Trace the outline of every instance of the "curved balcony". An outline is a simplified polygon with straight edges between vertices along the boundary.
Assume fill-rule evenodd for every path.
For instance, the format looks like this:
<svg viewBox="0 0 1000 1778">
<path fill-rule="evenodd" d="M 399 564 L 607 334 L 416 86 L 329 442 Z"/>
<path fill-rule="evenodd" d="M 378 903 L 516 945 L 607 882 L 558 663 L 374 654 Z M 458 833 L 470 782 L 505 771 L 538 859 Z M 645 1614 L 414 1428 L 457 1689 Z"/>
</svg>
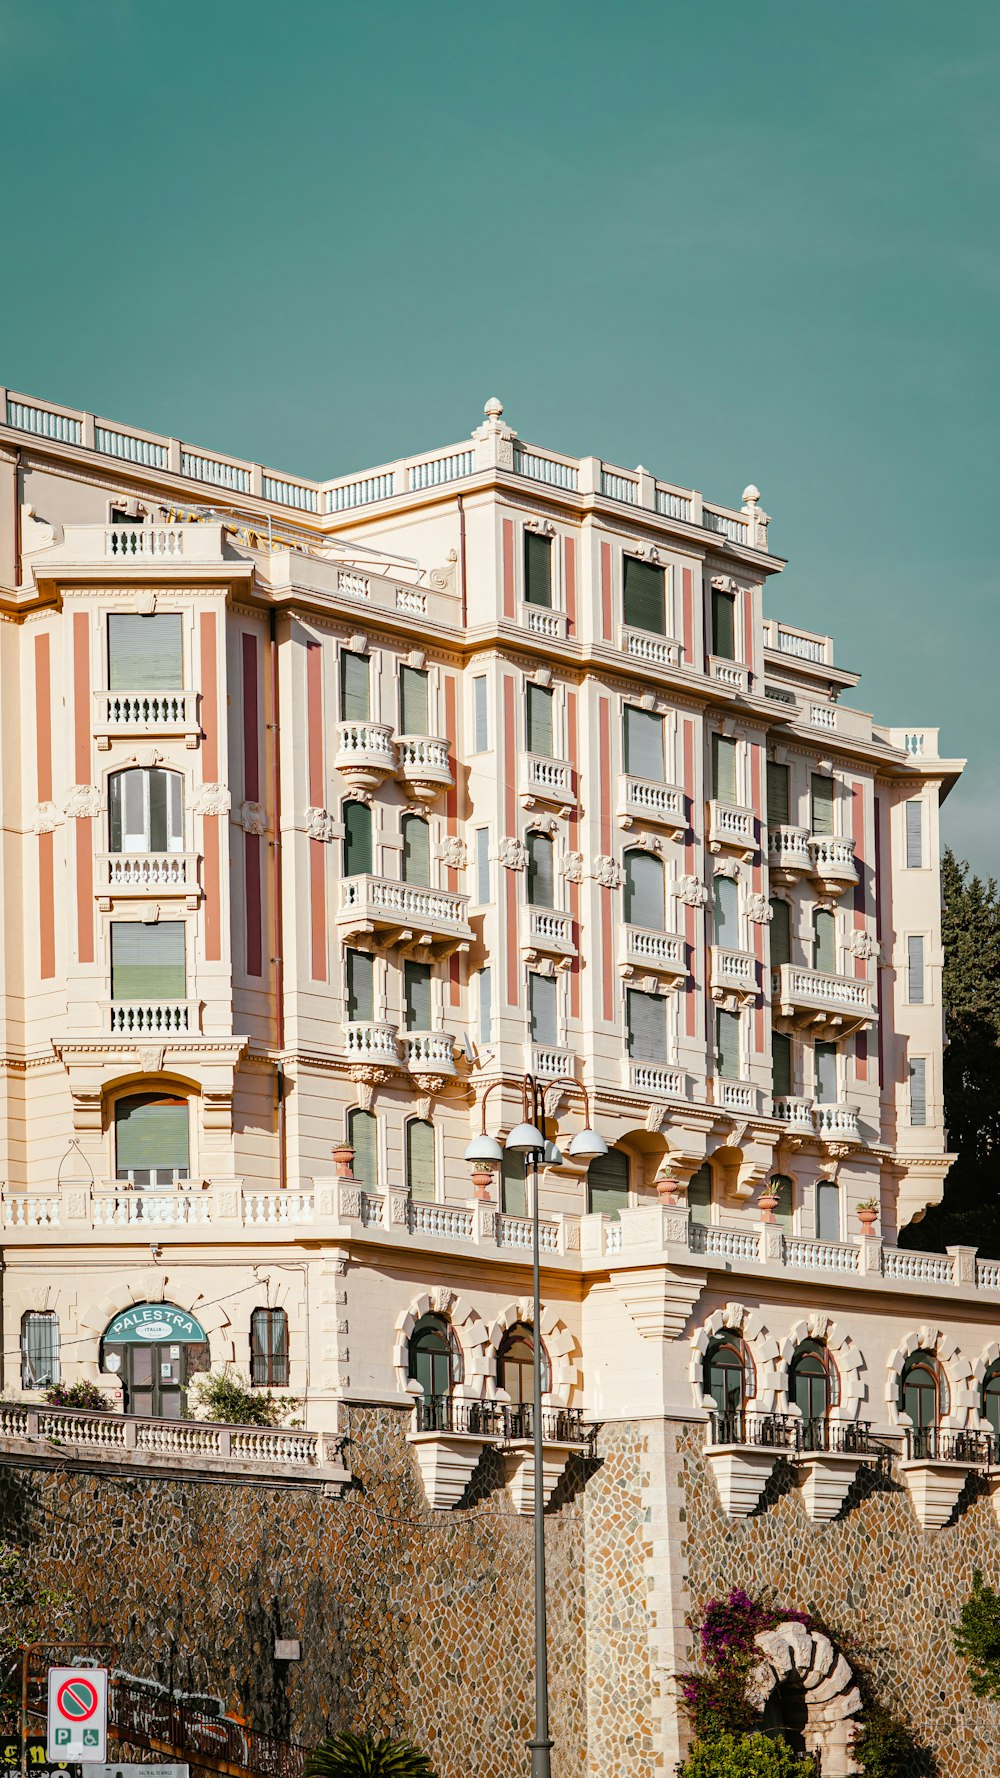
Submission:
<svg viewBox="0 0 1000 1778">
<path fill-rule="evenodd" d="M 444 791 L 452 786 L 454 781 L 448 739 L 421 735 L 403 735 L 396 738 L 398 772 L 408 789 L 419 801 L 432 802 Z"/>
<path fill-rule="evenodd" d="M 857 884 L 859 879 L 854 860 L 854 840 L 838 836 L 813 836 L 808 840 L 809 860 L 809 874 L 818 884 L 825 895 L 835 897 Z"/>
<path fill-rule="evenodd" d="M 369 790 L 378 789 L 387 777 L 395 774 L 396 762 L 392 731 L 390 725 L 364 720 L 344 720 L 337 724 L 337 748 L 333 766 L 344 776 L 350 789 Z"/>
<path fill-rule="evenodd" d="M 774 999 L 772 1012 L 797 1028 L 812 1030 L 816 1036 L 844 1037 L 874 1023 L 876 1018 L 871 985 L 864 979 L 784 964 L 772 974 Z"/>
<path fill-rule="evenodd" d="M 385 1065 L 395 1067 L 399 1065 L 396 1027 L 384 1022 L 360 1020 L 346 1023 L 344 1027 L 344 1043 L 347 1054 L 352 1062 Z"/>
<path fill-rule="evenodd" d="M 816 1135 L 824 1142 L 858 1144 L 862 1141 L 859 1122 L 859 1106 L 841 1103 L 815 1104 L 812 1115 Z"/>
<path fill-rule="evenodd" d="M 790 1135 L 796 1135 L 812 1137 L 814 1133 L 812 1110 L 812 1101 L 806 1098 L 787 1096 L 773 1098 L 773 1117 L 783 1124 Z"/>
<path fill-rule="evenodd" d="M 448 1032 L 437 1030 L 433 1031 L 408 1031 L 399 1033 L 399 1042 L 403 1052 L 404 1064 L 409 1073 L 420 1080 L 426 1077 L 441 1085 L 446 1081 L 457 1077 L 454 1055 L 455 1043 L 454 1037 Z"/>
<path fill-rule="evenodd" d="M 715 854 L 724 849 L 738 853 L 746 862 L 755 856 L 757 849 L 754 812 L 750 808 L 713 799 L 709 803 L 708 841 L 710 851 Z"/>
<path fill-rule="evenodd" d="M 809 849 L 809 831 L 801 827 L 782 825 L 768 830 L 768 862 L 772 881 L 789 886 L 810 872 L 812 865 Z"/>
<path fill-rule="evenodd" d="M 460 946 L 468 945 L 473 935 L 467 919 L 468 895 L 367 875 L 345 878 L 339 884 L 340 902 L 337 924 L 342 937 L 349 942 L 371 938 L 381 950 L 396 945 L 427 948 L 435 958 L 447 956 Z"/>
</svg>

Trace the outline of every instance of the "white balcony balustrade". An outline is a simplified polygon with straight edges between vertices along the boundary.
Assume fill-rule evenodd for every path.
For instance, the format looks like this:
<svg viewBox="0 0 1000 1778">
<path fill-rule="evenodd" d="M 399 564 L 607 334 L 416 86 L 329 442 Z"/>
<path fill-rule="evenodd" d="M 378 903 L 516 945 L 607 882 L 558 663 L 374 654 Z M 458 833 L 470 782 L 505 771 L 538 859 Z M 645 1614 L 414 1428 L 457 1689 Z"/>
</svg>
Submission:
<svg viewBox="0 0 1000 1778">
<path fill-rule="evenodd" d="M 187 747 L 197 747 L 200 734 L 198 715 L 199 694 L 191 689 L 100 690 L 93 694 L 93 729 L 98 750 L 107 751 L 114 740 L 147 736 L 160 737 L 183 736 Z"/>
<path fill-rule="evenodd" d="M 414 735 L 397 736 L 396 746 L 399 775 L 418 800 L 429 802 L 434 800 L 454 783 L 449 744 L 446 738 Z"/>
<path fill-rule="evenodd" d="M 715 1076 L 710 1079 L 713 1104 L 726 1110 L 747 1114 L 756 1114 L 759 1109 L 759 1089 L 752 1083 Z"/>
<path fill-rule="evenodd" d="M 629 1058 L 626 1063 L 626 1078 L 629 1088 L 640 1095 L 656 1098 L 685 1099 L 689 1098 L 688 1077 L 684 1071 L 670 1066 Z"/>
<path fill-rule="evenodd" d="M 396 1026 L 383 1022 L 357 1020 L 344 1024 L 344 1046 L 349 1059 L 355 1063 L 370 1063 L 392 1067 L 399 1067 L 399 1056 Z"/>
<path fill-rule="evenodd" d="M 565 612 L 529 604 L 521 603 L 521 625 L 534 635 L 553 639 L 563 639 L 567 633 L 567 617 Z"/>
<path fill-rule="evenodd" d="M 790 1134 L 813 1135 L 814 1129 L 811 1100 L 805 1098 L 789 1096 L 776 1096 L 773 1101 L 773 1117 L 787 1127 Z"/>
<path fill-rule="evenodd" d="M 681 641 L 620 625 L 619 632 L 619 646 L 622 652 L 633 659 L 656 666 L 674 668 L 680 665 L 683 649 Z"/>
<path fill-rule="evenodd" d="M 396 758 L 392 729 L 389 725 L 365 720 L 345 720 L 337 724 L 337 748 L 333 764 L 351 789 L 375 789 L 396 772 Z"/>
<path fill-rule="evenodd" d="M 813 1122 L 816 1134 L 822 1141 L 838 1143 L 845 1142 L 856 1144 L 862 1141 L 859 1120 L 859 1106 L 850 1104 L 816 1104 L 813 1109 Z"/>
<path fill-rule="evenodd" d="M 751 669 L 748 665 L 725 658 L 709 656 L 709 676 L 721 684 L 734 691 L 745 694 L 749 692 L 751 680 Z"/>
<path fill-rule="evenodd" d="M 785 964 L 772 973 L 773 995 L 772 1014 L 802 1029 L 809 1028 L 822 1037 L 825 1033 L 842 1037 L 874 1023 L 876 1017 L 870 984 L 864 979 Z"/>
<path fill-rule="evenodd" d="M 521 756 L 521 784 L 520 795 L 523 806 L 530 809 L 540 804 L 554 806 L 568 813 L 575 807 L 577 799 L 574 772 L 568 762 L 545 755 L 528 753 Z"/>
<path fill-rule="evenodd" d="M 131 1001 L 115 1001 L 104 1006 L 103 1023 L 106 1034 L 118 1038 L 179 1038 L 200 1032 L 200 1006 L 198 1002 L 186 1000 L 135 1000 Z"/>
<path fill-rule="evenodd" d="M 753 810 L 747 807 L 713 799 L 709 803 L 708 843 L 710 851 L 717 854 L 724 849 L 735 852 L 748 862 L 756 854 L 757 848 L 755 816 Z"/>
<path fill-rule="evenodd" d="M 771 877 L 777 883 L 792 884 L 811 871 L 812 863 L 809 848 L 809 831 L 803 827 L 781 825 L 768 830 L 768 861 Z"/>
<path fill-rule="evenodd" d="M 342 936 L 349 941 L 377 934 L 381 947 L 396 944 L 429 947 L 436 956 L 445 956 L 473 939 L 467 917 L 468 895 L 367 875 L 345 878 L 339 883 L 340 905 L 337 923 Z"/>
<path fill-rule="evenodd" d="M 744 950 L 713 946 L 711 952 L 711 991 L 713 999 L 718 1003 L 744 1005 L 752 1003 L 757 994 L 757 974 L 756 961 L 752 953 Z"/>
<path fill-rule="evenodd" d="M 403 1053 L 404 1064 L 410 1075 L 433 1077 L 442 1082 L 456 1077 L 458 1072 L 455 1063 L 455 1040 L 452 1034 L 439 1030 L 429 1031 L 407 1031 L 399 1033 L 399 1043 Z"/>
<path fill-rule="evenodd" d="M 171 896 L 197 896 L 199 891 L 197 854 L 177 853 L 119 853 L 99 855 L 96 860 L 96 892 L 100 897 L 127 898 L 153 897 L 160 899 Z"/>
<path fill-rule="evenodd" d="M 679 934 L 626 924 L 622 929 L 622 969 L 630 974 L 648 973 L 658 975 L 675 984 L 685 981 L 688 975 L 686 942 Z"/>
<path fill-rule="evenodd" d="M 528 936 L 527 949 L 533 953 L 553 956 L 567 961 L 577 954 L 573 938 L 573 922 L 570 914 L 551 909 L 530 906 L 527 911 Z"/>
<path fill-rule="evenodd" d="M 664 829 L 674 834 L 686 831 L 688 824 L 684 791 L 681 786 L 641 778 L 624 773 L 618 779 L 618 821 L 625 830 L 630 829 L 637 821 Z"/>
<path fill-rule="evenodd" d="M 810 860 L 809 874 L 819 885 L 823 893 L 830 897 L 838 896 L 858 882 L 858 874 L 854 859 L 854 839 L 836 836 L 811 836 L 808 842 Z"/>
<path fill-rule="evenodd" d="M 576 1052 L 568 1048 L 553 1046 L 533 1046 L 531 1050 L 531 1070 L 538 1078 L 552 1080 L 562 1078 L 575 1079 L 577 1074 Z"/>
</svg>

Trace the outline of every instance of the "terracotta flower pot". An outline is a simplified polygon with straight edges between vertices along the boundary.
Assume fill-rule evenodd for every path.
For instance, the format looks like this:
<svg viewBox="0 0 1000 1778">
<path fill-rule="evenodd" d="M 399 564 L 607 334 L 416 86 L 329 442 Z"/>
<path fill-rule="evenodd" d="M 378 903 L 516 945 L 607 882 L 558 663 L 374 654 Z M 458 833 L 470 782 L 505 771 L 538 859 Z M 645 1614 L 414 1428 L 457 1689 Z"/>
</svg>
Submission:
<svg viewBox="0 0 1000 1778">
<path fill-rule="evenodd" d="M 857 1213 L 858 1219 L 864 1231 L 869 1232 L 874 1226 L 878 1218 L 879 1211 L 875 1208 L 872 1207 L 868 1208 L 858 1208 Z"/>
<path fill-rule="evenodd" d="M 758 1201 L 758 1206 L 761 1212 L 762 1222 L 771 1223 L 775 1220 L 773 1213 L 779 1202 L 778 1194 L 767 1192 L 761 1195 Z"/>
<path fill-rule="evenodd" d="M 474 1168 L 471 1177 L 475 1198 L 480 1202 L 490 1202 L 490 1189 L 493 1178 L 492 1171 L 488 1168 Z"/>
<path fill-rule="evenodd" d="M 338 1177 L 343 1178 L 352 1178 L 352 1164 L 355 1152 L 351 1144 L 343 1143 L 336 1146 L 332 1151 Z"/>
<path fill-rule="evenodd" d="M 670 1177 L 663 1177 L 656 1180 L 656 1189 L 660 1203 L 667 1207 L 676 1207 L 678 1202 L 677 1193 L 677 1181 Z"/>
</svg>

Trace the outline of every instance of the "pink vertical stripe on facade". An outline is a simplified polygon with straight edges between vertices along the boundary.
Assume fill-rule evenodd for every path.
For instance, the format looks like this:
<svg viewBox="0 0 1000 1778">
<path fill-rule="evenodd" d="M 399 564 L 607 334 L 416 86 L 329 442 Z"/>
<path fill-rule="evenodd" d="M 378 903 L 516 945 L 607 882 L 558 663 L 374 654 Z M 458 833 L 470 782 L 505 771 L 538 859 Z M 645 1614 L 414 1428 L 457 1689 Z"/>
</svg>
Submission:
<svg viewBox="0 0 1000 1778">
<path fill-rule="evenodd" d="M 318 642 L 308 641 L 306 663 L 307 693 L 306 702 L 309 794 L 311 807 L 325 806 L 323 752 L 322 648 Z M 309 843 L 310 923 L 310 972 L 313 980 L 327 981 L 326 908 L 326 855 L 324 841 L 310 838 Z"/>
<path fill-rule="evenodd" d="M 210 783 L 218 782 L 219 768 L 217 620 L 214 613 L 202 612 L 199 619 L 199 633 L 202 743 L 201 748 L 203 782 Z M 203 844 L 205 915 L 204 922 L 206 961 L 220 961 L 222 952 L 221 903 L 220 816 L 203 816 Z"/>
<path fill-rule="evenodd" d="M 574 538 L 567 536 L 564 540 L 564 569 L 567 624 L 567 635 L 573 638 L 576 634 L 577 597 L 576 592 L 576 547 Z"/>
<path fill-rule="evenodd" d="M 34 648 L 37 793 L 39 803 L 51 802 L 52 797 L 51 660 L 49 634 L 36 635 Z M 39 939 L 39 973 L 42 980 L 55 976 L 54 842 L 54 832 L 38 835 Z"/>
<path fill-rule="evenodd" d="M 697 930 L 694 907 L 686 906 L 685 911 L 685 934 L 688 952 L 689 972 L 685 992 L 685 1032 L 688 1037 L 695 1037 L 697 1027 Z M 695 769 L 695 727 L 692 721 L 683 721 L 683 757 L 682 778 L 684 795 L 689 807 L 693 809 L 697 792 Z M 684 874 L 691 876 L 695 874 L 695 853 L 693 824 L 689 821 L 684 844 Z"/>
<path fill-rule="evenodd" d="M 613 639 L 612 570 L 611 545 L 602 541 L 600 553 L 601 605 L 601 631 L 602 639 L 609 642 Z"/>
<path fill-rule="evenodd" d="M 502 580 L 503 614 L 505 618 L 513 619 L 515 615 L 514 525 L 512 520 L 504 519 L 502 523 Z"/>
<path fill-rule="evenodd" d="M 883 939 L 883 896 L 891 907 L 891 868 L 884 851 L 881 825 L 882 807 L 877 795 L 874 800 L 874 858 L 876 937 L 880 953 Z M 876 992 L 878 1085 L 881 1092 L 885 1076 L 885 1040 L 886 996 L 883 985 L 886 973 L 876 964 L 875 973 Z"/>
<path fill-rule="evenodd" d="M 694 660 L 693 588 L 693 577 L 691 569 L 685 567 L 682 571 L 682 648 L 684 664 L 692 665 Z"/>
<path fill-rule="evenodd" d="M 598 797 L 600 849 L 603 856 L 610 856 L 612 840 L 611 735 L 610 701 L 606 698 L 600 698 L 598 708 L 599 752 L 599 793 Z M 615 1017 L 612 889 L 605 886 L 600 889 L 602 995 L 604 1019 L 610 1023 Z"/>
<path fill-rule="evenodd" d="M 506 674 L 503 679 L 502 698 L 503 720 L 502 749 L 505 823 L 507 835 L 513 837 L 517 835 L 515 685 L 512 677 Z M 517 1007 L 519 1003 L 519 976 L 517 938 L 517 884 L 515 872 L 504 869 L 505 965 L 505 998 L 508 1006 Z"/>
<path fill-rule="evenodd" d="M 85 612 L 75 612 L 73 618 L 74 753 L 74 780 L 78 785 L 89 784 L 91 779 L 91 721 L 90 634 L 89 615 Z M 93 860 L 93 818 L 80 816 L 75 821 L 76 884 L 77 900 L 77 938 L 78 960 L 83 963 L 92 963 L 95 959 Z"/>
<path fill-rule="evenodd" d="M 457 693 L 455 675 L 448 672 L 443 679 L 444 701 L 444 732 L 449 744 L 454 782 L 448 788 L 446 795 L 446 822 L 448 835 L 453 836 L 458 834 L 458 786 L 454 763 L 457 756 Z M 460 1006 L 461 997 L 461 958 L 456 950 L 449 960 L 449 1003 L 454 1007 Z M 446 873 L 447 888 L 453 892 L 458 890 L 458 871 L 449 867 Z"/>
<path fill-rule="evenodd" d="M 851 816 L 855 863 L 858 871 L 858 880 L 853 892 L 853 930 L 863 930 L 865 926 L 866 891 L 864 877 L 865 805 L 864 782 L 854 781 L 851 785 Z M 868 1035 L 866 1031 L 856 1033 L 854 1044 L 856 1078 L 864 1083 L 868 1081 Z M 859 979 L 867 979 L 870 965 L 865 959 L 855 957 L 855 976 Z"/>
<path fill-rule="evenodd" d="M 242 634 L 242 688 L 243 772 L 244 794 L 248 801 L 258 801 L 260 792 L 259 749 L 260 725 L 258 682 L 258 650 L 256 637 L 247 631 Z M 262 951 L 262 880 L 261 836 L 246 832 L 244 841 L 246 948 L 246 971 L 249 976 L 261 976 L 263 971 Z"/>
<path fill-rule="evenodd" d="M 751 784 L 751 800 L 754 813 L 758 845 L 752 872 L 753 893 L 762 893 L 763 885 L 762 849 L 763 845 L 762 793 L 761 746 L 751 743 L 750 750 Z M 765 1048 L 764 959 L 765 927 L 759 922 L 753 922 L 753 950 L 756 963 L 757 987 L 753 1024 L 755 1053 L 762 1054 Z"/>
<path fill-rule="evenodd" d="M 580 884 L 570 882 L 569 887 L 569 905 L 572 923 L 572 938 L 576 950 L 570 964 L 570 1017 L 579 1018 L 581 1008 L 580 958 L 581 944 L 580 921 Z M 578 783 L 579 748 L 578 743 L 578 697 L 576 691 L 567 691 L 567 757 L 573 776 L 574 783 Z M 578 805 L 574 801 L 568 824 L 568 848 L 575 853 L 579 848 L 579 828 Z"/>
</svg>

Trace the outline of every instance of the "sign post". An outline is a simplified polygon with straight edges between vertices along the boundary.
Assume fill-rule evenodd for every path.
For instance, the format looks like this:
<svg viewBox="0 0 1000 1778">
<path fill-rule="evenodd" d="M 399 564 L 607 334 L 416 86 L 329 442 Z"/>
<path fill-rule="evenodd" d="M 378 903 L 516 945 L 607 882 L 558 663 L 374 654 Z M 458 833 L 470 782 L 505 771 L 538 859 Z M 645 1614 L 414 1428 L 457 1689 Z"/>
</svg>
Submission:
<svg viewBox="0 0 1000 1778">
<path fill-rule="evenodd" d="M 107 1715 L 108 1671 L 104 1668 L 72 1668 L 52 1667 L 48 1674 L 47 1752 L 50 1761 L 104 1763 L 107 1758 Z"/>
</svg>

